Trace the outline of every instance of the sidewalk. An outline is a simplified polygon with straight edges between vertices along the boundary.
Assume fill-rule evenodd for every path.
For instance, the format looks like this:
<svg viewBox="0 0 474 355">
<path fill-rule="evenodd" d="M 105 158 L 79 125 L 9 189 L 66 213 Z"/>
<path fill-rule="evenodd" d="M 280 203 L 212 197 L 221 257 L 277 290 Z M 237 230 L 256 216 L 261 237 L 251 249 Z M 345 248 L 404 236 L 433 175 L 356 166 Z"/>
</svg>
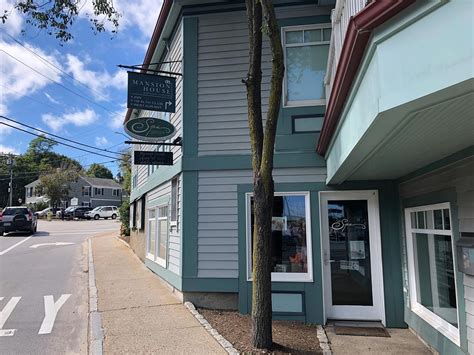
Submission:
<svg viewBox="0 0 474 355">
<path fill-rule="evenodd" d="M 95 270 L 96 285 L 98 290 L 98 309 L 101 316 L 104 333 L 103 352 L 107 354 L 226 354 L 226 352 L 189 312 L 183 304 L 176 299 L 168 288 L 148 269 L 144 266 L 128 247 L 111 235 L 92 237 L 92 248 Z"/>
</svg>

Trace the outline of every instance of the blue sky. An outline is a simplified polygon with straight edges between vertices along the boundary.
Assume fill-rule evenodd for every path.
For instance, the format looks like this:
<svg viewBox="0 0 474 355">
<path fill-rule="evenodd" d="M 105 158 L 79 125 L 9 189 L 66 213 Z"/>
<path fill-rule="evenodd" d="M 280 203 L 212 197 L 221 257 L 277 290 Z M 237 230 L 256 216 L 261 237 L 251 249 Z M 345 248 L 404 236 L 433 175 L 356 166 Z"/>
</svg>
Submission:
<svg viewBox="0 0 474 355">
<path fill-rule="evenodd" d="M 114 5 L 122 15 L 118 34 L 113 35 L 110 31 L 95 35 L 91 30 L 87 15 L 91 10 L 91 0 L 82 0 L 83 4 L 78 21 L 71 28 L 74 39 L 62 45 L 52 36 L 26 24 L 24 19 L 19 13 L 11 12 L 6 24 L 0 24 L 0 114 L 52 133 L 98 147 L 116 151 L 125 148 L 123 136 L 114 133 L 123 132 L 122 123 L 125 114 L 127 74 L 125 70 L 117 68 L 118 64 L 132 65 L 142 63 L 161 5 L 161 1 L 143 0 L 132 1 L 122 0 L 115 0 Z M 0 125 L 0 152 L 24 153 L 32 136 Z M 66 147 L 56 146 L 55 151 L 76 159 L 84 165 L 112 160 L 105 157 L 96 156 Z M 0 0 L 0 12 L 12 10 L 15 0 Z M 105 164 L 116 174 L 118 168 L 114 162 Z M 37 54 L 62 70 L 62 72 L 38 57 Z M 18 44 L 14 39 L 20 41 L 27 49 Z M 25 34 L 20 33 L 22 29 L 26 30 Z M 29 68 L 18 61 L 24 62 Z"/>
</svg>

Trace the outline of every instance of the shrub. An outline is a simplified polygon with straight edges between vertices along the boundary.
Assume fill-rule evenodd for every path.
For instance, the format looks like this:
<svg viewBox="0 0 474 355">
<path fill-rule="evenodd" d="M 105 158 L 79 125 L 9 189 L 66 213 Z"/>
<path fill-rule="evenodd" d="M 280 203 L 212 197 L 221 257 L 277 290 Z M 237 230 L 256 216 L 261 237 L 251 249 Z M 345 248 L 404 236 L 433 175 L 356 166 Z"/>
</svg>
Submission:
<svg viewBox="0 0 474 355">
<path fill-rule="evenodd" d="M 122 225 L 121 230 L 123 235 L 128 236 L 130 235 L 130 227 L 129 229 L 130 223 L 130 204 L 128 200 L 125 200 L 119 208 L 120 218 Z"/>
</svg>

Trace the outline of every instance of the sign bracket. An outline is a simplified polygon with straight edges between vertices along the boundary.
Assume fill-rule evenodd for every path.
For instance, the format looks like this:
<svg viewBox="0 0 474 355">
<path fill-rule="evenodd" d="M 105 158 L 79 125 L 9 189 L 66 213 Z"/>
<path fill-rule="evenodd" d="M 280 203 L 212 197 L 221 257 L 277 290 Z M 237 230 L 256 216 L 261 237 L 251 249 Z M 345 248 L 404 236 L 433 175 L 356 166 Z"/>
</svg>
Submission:
<svg viewBox="0 0 474 355">
<path fill-rule="evenodd" d="M 143 70 L 147 72 L 159 73 L 171 75 L 182 76 L 182 74 L 180 73 L 173 72 L 160 70 L 150 69 L 145 69 L 138 66 L 132 66 L 122 65 L 118 65 L 118 67 L 128 69 L 139 70 Z"/>
<path fill-rule="evenodd" d="M 134 141 L 126 141 L 123 143 L 128 144 L 145 145 L 172 146 L 182 146 L 182 139 L 181 137 L 177 137 L 173 142 L 169 143 L 162 142 Z"/>
</svg>

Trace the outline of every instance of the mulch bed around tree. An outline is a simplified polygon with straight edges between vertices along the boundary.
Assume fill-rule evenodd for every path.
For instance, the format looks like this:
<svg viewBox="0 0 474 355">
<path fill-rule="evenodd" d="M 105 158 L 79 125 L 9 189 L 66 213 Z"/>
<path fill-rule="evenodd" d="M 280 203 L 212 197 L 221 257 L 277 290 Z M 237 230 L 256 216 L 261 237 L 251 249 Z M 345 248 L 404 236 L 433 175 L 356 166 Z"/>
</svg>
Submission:
<svg viewBox="0 0 474 355">
<path fill-rule="evenodd" d="M 276 354 L 322 354 L 317 336 L 317 327 L 313 325 L 306 325 L 300 322 L 288 321 L 279 321 L 273 320 L 273 339 L 274 345 L 271 353 Z M 209 323 L 241 353 L 250 354 L 260 354 L 264 352 L 256 352 L 251 345 L 251 320 L 249 315 L 242 315 L 234 311 L 222 311 L 203 309 L 199 309 L 199 311 Z"/>
</svg>

